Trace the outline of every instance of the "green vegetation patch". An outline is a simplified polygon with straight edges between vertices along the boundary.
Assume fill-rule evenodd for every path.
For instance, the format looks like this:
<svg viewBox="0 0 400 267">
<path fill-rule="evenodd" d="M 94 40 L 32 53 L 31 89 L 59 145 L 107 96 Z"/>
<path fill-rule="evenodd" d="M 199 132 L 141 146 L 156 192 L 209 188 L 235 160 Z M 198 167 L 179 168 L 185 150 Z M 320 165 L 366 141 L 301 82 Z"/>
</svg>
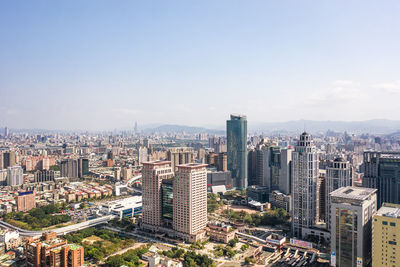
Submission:
<svg viewBox="0 0 400 267">
<path fill-rule="evenodd" d="M 33 209 L 26 213 L 20 212 L 13 212 L 2 215 L 4 221 L 21 228 L 28 230 L 40 230 L 44 228 L 68 222 L 71 220 L 71 216 L 63 214 L 59 215 L 54 214 L 61 212 L 61 206 L 53 204 Z"/>
</svg>

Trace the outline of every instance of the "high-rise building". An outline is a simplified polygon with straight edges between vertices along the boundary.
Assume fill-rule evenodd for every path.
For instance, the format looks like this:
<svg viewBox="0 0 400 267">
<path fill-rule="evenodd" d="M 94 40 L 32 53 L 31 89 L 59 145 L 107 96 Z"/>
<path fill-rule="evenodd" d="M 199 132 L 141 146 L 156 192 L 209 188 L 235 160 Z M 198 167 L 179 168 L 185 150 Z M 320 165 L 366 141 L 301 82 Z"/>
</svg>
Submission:
<svg viewBox="0 0 400 267">
<path fill-rule="evenodd" d="M 9 133 L 9 131 L 8 127 L 5 127 L 4 130 L 4 137 L 8 137 Z"/>
<path fill-rule="evenodd" d="M 10 186 L 18 186 L 23 184 L 23 171 L 22 167 L 18 166 L 13 166 L 15 167 L 8 167 L 7 172 L 7 185 Z"/>
<path fill-rule="evenodd" d="M 132 178 L 132 169 L 127 167 L 123 167 L 122 170 L 122 177 L 126 180 L 130 180 L 128 179 Z"/>
<path fill-rule="evenodd" d="M 257 185 L 268 187 L 270 191 L 278 190 L 287 195 L 289 195 L 291 191 L 291 172 L 290 172 L 292 156 L 292 149 L 283 149 L 270 143 L 263 143 L 258 145 L 256 152 L 257 163 L 256 168 Z"/>
<path fill-rule="evenodd" d="M 309 228 L 315 225 L 317 218 L 317 184 L 319 175 L 318 154 L 315 146 L 309 134 L 305 132 L 302 133 L 293 153 L 292 154 L 292 228 L 292 232 L 295 237 L 303 238 L 303 228 Z"/>
<path fill-rule="evenodd" d="M 331 206 L 331 202 L 330 193 L 341 187 L 352 186 L 352 176 L 353 174 L 351 164 L 347 161 L 345 161 L 341 156 L 332 161 L 329 161 L 326 171 L 326 200 L 325 204 L 326 216 L 325 220 L 326 220 L 327 229 L 329 230 L 331 226 L 331 214 L 330 210 Z"/>
<path fill-rule="evenodd" d="M 192 163 L 186 164 L 178 165 L 174 182 L 173 191 L 173 228 L 177 233 L 178 236 L 190 242 L 198 240 L 204 237 L 207 224 L 207 177 L 206 164 Z"/>
<path fill-rule="evenodd" d="M 400 266 L 400 244 L 399 240 L 400 226 L 400 205 L 398 204 L 383 203 L 382 207 L 378 211 L 373 217 L 372 244 L 372 267 L 389 266 Z"/>
<path fill-rule="evenodd" d="M 145 147 L 140 146 L 138 150 L 138 161 L 140 166 L 143 162 L 147 162 L 148 160 L 148 149 Z"/>
<path fill-rule="evenodd" d="M 114 173 L 114 179 L 118 181 L 121 180 L 121 169 L 122 168 L 119 167 L 115 168 Z"/>
<path fill-rule="evenodd" d="M 378 189 L 377 195 L 378 201 L 378 209 L 384 202 L 391 203 L 400 204 L 400 152 L 369 152 L 364 152 L 363 169 L 364 167 L 364 175 L 362 182 L 363 187 L 374 188 Z"/>
<path fill-rule="evenodd" d="M 66 159 L 61 162 L 60 170 L 61 172 L 61 177 L 75 178 L 79 177 L 78 174 L 78 161 L 74 159 Z"/>
<path fill-rule="evenodd" d="M 331 266 L 346 267 L 362 267 L 371 265 L 372 245 L 372 218 L 376 211 L 377 206 L 376 189 L 357 187 L 348 187 L 342 187 L 330 193 L 331 201 Z"/>
<path fill-rule="evenodd" d="M 171 162 L 172 169 L 175 173 L 176 169 L 176 166 L 182 164 L 186 164 L 194 162 L 194 152 L 193 148 L 185 147 L 180 147 L 176 148 L 170 148 L 167 152 L 167 160 Z"/>
<path fill-rule="evenodd" d="M 55 171 L 51 170 L 45 170 L 41 171 L 36 171 L 34 174 L 34 181 L 37 183 L 43 182 L 54 181 L 55 177 Z"/>
<path fill-rule="evenodd" d="M 326 198 L 327 200 L 326 193 L 326 170 L 321 170 L 320 168 L 319 173 L 319 175 L 317 185 L 317 212 L 318 214 L 317 221 L 325 221 L 326 219 L 326 211 L 327 213 L 326 206 Z"/>
<path fill-rule="evenodd" d="M 0 150 L 0 170 L 3 170 L 4 168 L 4 157 L 2 152 Z"/>
<path fill-rule="evenodd" d="M 86 158 L 80 158 L 78 159 L 66 159 L 62 161 L 60 165 L 61 177 L 76 178 L 82 178 L 87 175 L 89 174 L 89 160 Z"/>
<path fill-rule="evenodd" d="M 78 176 L 79 178 L 83 178 L 85 176 L 89 174 L 89 159 L 85 158 L 81 158 L 79 159 L 78 160 Z"/>
<path fill-rule="evenodd" d="M 226 153 L 219 153 L 209 152 L 205 157 L 205 163 L 216 167 L 217 169 L 217 171 L 221 171 L 226 172 L 227 170 L 227 157 Z"/>
<path fill-rule="evenodd" d="M 26 212 L 36 207 L 36 195 L 34 191 L 28 191 L 24 192 L 20 192 L 16 198 L 17 207 L 17 211 L 22 212 Z"/>
<path fill-rule="evenodd" d="M 81 246 L 73 244 L 67 244 L 67 241 L 56 237 L 56 233 L 44 233 L 41 238 L 37 239 L 27 239 L 25 252 L 26 254 L 26 267 L 78 267 L 84 265 L 84 248 Z"/>
<path fill-rule="evenodd" d="M 258 184 L 257 175 L 257 150 L 253 149 L 249 149 L 248 152 L 248 186 L 256 185 L 260 185 Z"/>
<path fill-rule="evenodd" d="M 2 170 L 0 168 L 0 186 L 4 186 L 7 185 L 7 171 L 6 169 Z"/>
<path fill-rule="evenodd" d="M 15 151 L 8 151 L 3 153 L 3 168 L 13 167 L 16 166 L 16 155 Z"/>
<path fill-rule="evenodd" d="M 231 171 L 232 177 L 236 182 L 236 188 L 245 188 L 248 186 L 248 182 L 247 151 L 247 119 L 245 115 L 232 114 L 227 122 L 227 166 L 229 171 Z"/>
<path fill-rule="evenodd" d="M 158 231 L 159 227 L 163 226 L 162 213 L 162 180 L 167 179 L 173 178 L 173 173 L 170 161 L 153 161 L 151 162 L 144 162 L 142 172 L 142 188 L 143 210 L 142 224 L 144 229 L 154 231 Z"/>
</svg>

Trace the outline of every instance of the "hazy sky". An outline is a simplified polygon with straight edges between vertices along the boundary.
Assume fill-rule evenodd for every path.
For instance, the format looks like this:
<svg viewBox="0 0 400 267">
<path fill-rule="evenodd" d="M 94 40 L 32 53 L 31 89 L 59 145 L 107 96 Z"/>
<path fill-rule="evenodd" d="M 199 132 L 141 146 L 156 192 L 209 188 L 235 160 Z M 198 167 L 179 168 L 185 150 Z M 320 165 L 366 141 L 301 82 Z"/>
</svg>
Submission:
<svg viewBox="0 0 400 267">
<path fill-rule="evenodd" d="M 16 128 L 79 129 L 108 129 L 132 126 L 136 120 L 139 124 L 158 123 L 169 123 L 193 125 L 224 125 L 230 113 L 245 113 L 250 121 L 283 121 L 300 119 L 323 120 L 360 120 L 381 118 L 400 119 L 400 1 L 347 1 L 297 1 L 207 0 L 191 1 L 102 1 L 98 0 L 62 1 L 21 1 L 5 0 L 0 3 L 0 125 Z"/>
</svg>

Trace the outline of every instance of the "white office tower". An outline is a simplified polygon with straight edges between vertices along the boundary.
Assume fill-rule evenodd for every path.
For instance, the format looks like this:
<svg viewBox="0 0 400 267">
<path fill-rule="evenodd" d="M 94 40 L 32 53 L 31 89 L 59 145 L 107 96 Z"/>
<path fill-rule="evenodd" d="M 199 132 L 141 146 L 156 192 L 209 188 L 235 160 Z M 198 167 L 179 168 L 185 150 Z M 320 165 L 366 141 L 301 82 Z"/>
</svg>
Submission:
<svg viewBox="0 0 400 267">
<path fill-rule="evenodd" d="M 15 186 L 22 185 L 23 183 L 23 171 L 22 167 L 18 166 L 13 166 L 15 167 L 9 167 L 7 170 L 7 185 L 10 186 Z"/>
<path fill-rule="evenodd" d="M 318 154 L 309 134 L 305 132 L 301 134 L 301 135 L 294 152 L 292 154 L 292 214 L 292 232 L 295 237 L 303 238 L 303 228 L 309 228 L 315 225 L 317 217 L 317 185 L 319 172 L 318 159 Z"/>
<path fill-rule="evenodd" d="M 192 242 L 204 238 L 205 233 L 205 229 L 207 225 L 207 173 L 206 168 L 207 164 L 193 163 L 177 165 L 176 177 L 175 177 L 173 189 L 173 228 L 176 232 L 177 236 L 187 241 Z"/>
<path fill-rule="evenodd" d="M 350 163 L 339 157 L 334 160 L 329 162 L 326 171 L 326 192 L 325 194 L 326 198 L 325 205 L 326 217 L 326 221 L 327 229 L 330 230 L 331 226 L 331 198 L 330 193 L 342 187 L 352 186 L 352 168 Z"/>
<path fill-rule="evenodd" d="M 153 231 L 158 231 L 158 228 L 163 225 L 162 216 L 162 194 L 161 185 L 163 179 L 169 179 L 173 178 L 173 173 L 170 161 L 153 161 L 151 162 L 144 162 L 142 172 L 142 197 L 143 217 L 142 215 L 143 228 Z"/>
</svg>

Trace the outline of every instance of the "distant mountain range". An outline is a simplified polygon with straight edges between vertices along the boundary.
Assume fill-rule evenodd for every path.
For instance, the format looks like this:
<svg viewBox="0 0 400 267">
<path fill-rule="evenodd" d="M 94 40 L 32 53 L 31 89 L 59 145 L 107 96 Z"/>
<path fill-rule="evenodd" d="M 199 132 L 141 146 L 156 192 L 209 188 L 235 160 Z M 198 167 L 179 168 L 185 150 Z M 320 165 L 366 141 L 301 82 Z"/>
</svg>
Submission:
<svg viewBox="0 0 400 267">
<path fill-rule="evenodd" d="M 400 121 L 396 120 L 374 119 L 376 120 L 356 121 L 324 121 L 302 120 L 284 122 L 268 123 L 248 123 L 249 131 L 256 132 L 300 132 L 304 130 L 312 133 L 325 132 L 329 130 L 339 132 L 361 133 L 384 134 L 389 134 L 395 132 L 400 131 Z"/>
<path fill-rule="evenodd" d="M 311 133 L 320 133 L 328 131 L 342 132 L 346 131 L 350 133 L 362 133 L 400 135 L 400 120 L 374 119 L 376 120 L 356 121 L 325 121 L 303 120 L 298 120 L 283 122 L 258 122 L 248 121 L 248 133 L 285 134 L 292 134 L 299 133 L 305 130 Z M 219 135 L 225 135 L 226 128 L 225 123 L 217 126 L 199 127 L 195 126 L 177 125 L 155 123 L 151 124 L 139 125 L 139 131 L 145 134 L 158 133 L 173 133 L 177 134 L 181 133 L 194 134 L 203 133 Z M 79 133 L 86 132 L 86 130 L 57 130 L 35 129 L 10 129 L 10 132 L 15 133 L 21 133 L 25 132 L 34 133 Z M 133 127 L 131 128 L 123 128 L 106 131 L 109 132 L 132 131 Z M 4 128 L 0 127 L 0 135 L 4 134 Z M 88 131 L 91 132 L 105 132 L 103 131 Z"/>
<path fill-rule="evenodd" d="M 182 133 L 184 132 L 188 134 L 194 134 L 203 133 L 219 135 L 224 135 L 226 131 L 222 130 L 214 129 L 210 129 L 202 127 L 198 127 L 179 125 L 160 125 L 160 126 L 153 128 L 147 128 L 142 131 L 142 133 Z"/>
<path fill-rule="evenodd" d="M 355 121 L 323 121 L 303 120 L 299 120 L 283 122 L 254 122 L 248 121 L 248 133 L 278 133 L 282 134 L 289 133 L 298 133 L 305 130 L 311 133 L 319 133 L 329 131 L 342 132 L 346 131 L 352 133 L 390 134 L 400 132 L 400 120 L 395 120 L 375 119 L 377 120 Z M 184 132 L 189 134 L 204 133 L 220 135 L 225 134 L 225 126 L 215 127 L 217 129 L 211 129 L 203 127 L 197 127 L 181 125 L 162 125 L 152 128 L 147 128 L 142 131 L 144 133 L 182 133 Z"/>
</svg>

